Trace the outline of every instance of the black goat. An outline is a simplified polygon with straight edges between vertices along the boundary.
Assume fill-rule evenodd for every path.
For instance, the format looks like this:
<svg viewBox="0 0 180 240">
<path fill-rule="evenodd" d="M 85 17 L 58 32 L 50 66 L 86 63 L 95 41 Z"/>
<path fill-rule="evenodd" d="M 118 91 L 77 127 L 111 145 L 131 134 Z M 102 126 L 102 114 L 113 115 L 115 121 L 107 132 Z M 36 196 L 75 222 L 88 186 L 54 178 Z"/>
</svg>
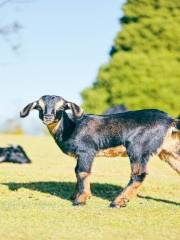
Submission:
<svg viewBox="0 0 180 240">
<path fill-rule="evenodd" d="M 121 104 L 119 105 L 118 105 L 114 107 L 112 107 L 108 109 L 104 112 L 104 115 L 106 115 L 120 113 L 128 111 L 128 110 L 125 105 Z"/>
<path fill-rule="evenodd" d="M 23 148 L 19 145 L 11 145 L 11 146 L 3 148 L 0 148 L 0 163 L 5 162 L 19 163 L 20 164 L 27 163 L 31 163 L 31 161 L 28 157 Z"/>
<path fill-rule="evenodd" d="M 163 160 L 167 162 L 175 170 L 180 174 L 180 121 L 172 118 L 164 112 L 155 109 L 132 111 L 116 114 L 103 116 L 84 114 L 82 109 L 74 103 L 68 102 L 60 96 L 42 96 L 39 100 L 27 105 L 20 113 L 20 117 L 26 117 L 32 109 L 37 109 L 39 112 L 39 117 L 48 128 L 61 150 L 68 155 L 74 156 L 77 160 L 77 164 L 75 170 L 77 181 L 76 189 L 74 195 L 74 205 L 85 204 L 90 195 L 90 177 L 93 161 L 96 156 L 129 156 L 131 167 L 131 174 L 130 181 L 124 189 L 110 205 L 112 207 L 120 207 L 125 206 L 127 201 L 136 194 L 147 173 L 147 164 L 151 155 L 156 154 Z M 72 118 L 64 111 L 71 108 L 72 114 Z"/>
</svg>

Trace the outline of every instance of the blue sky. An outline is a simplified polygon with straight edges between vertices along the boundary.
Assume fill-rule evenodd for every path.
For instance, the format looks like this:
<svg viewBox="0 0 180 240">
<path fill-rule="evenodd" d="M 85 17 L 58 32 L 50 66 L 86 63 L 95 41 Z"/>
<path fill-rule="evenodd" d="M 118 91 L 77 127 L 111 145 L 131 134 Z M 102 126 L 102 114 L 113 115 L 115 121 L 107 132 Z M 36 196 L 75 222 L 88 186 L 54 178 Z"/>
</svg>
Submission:
<svg viewBox="0 0 180 240">
<path fill-rule="evenodd" d="M 0 103 L 0 117 L 10 117 L 15 115 L 24 104 L 34 100 L 45 94 L 55 94 L 60 95 L 67 99 L 75 102 L 81 104 L 80 92 L 86 87 L 91 85 L 95 79 L 100 65 L 107 62 L 109 57 L 108 55 L 109 51 L 117 32 L 120 28 L 118 20 L 122 15 L 121 7 L 125 0 L 97 0 L 86 1 L 80 0 L 73 1 L 68 0 L 64 1 L 52 0 L 30 0 L 25 3 L 20 3 L 8 4 L 4 7 L 0 9 L 0 21 L 2 25 L 8 24 L 13 20 L 17 20 L 24 26 L 19 36 L 13 36 L 9 40 L 13 42 L 20 41 L 22 46 L 16 54 L 12 52 L 7 42 L 0 38 L 0 84 L 1 88 Z"/>
</svg>

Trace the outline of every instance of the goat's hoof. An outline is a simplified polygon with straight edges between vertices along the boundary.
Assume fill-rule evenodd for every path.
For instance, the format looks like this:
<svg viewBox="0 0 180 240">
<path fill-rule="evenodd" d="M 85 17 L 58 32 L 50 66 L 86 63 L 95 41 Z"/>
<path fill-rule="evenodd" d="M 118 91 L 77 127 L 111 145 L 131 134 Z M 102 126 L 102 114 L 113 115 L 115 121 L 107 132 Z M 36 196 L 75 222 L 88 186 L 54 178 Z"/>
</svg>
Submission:
<svg viewBox="0 0 180 240">
<path fill-rule="evenodd" d="M 74 206 L 81 205 L 85 205 L 88 198 L 89 198 L 90 194 L 91 193 L 84 193 L 80 194 L 77 194 L 75 200 L 74 199 L 73 203 Z"/>
<path fill-rule="evenodd" d="M 79 202 L 78 200 L 74 200 L 73 202 L 73 206 L 83 206 L 87 203 L 83 202 Z"/>
<path fill-rule="evenodd" d="M 113 202 L 111 202 L 109 207 L 112 208 L 119 208 L 126 207 L 126 203 L 125 202 L 120 204 Z"/>
<path fill-rule="evenodd" d="M 77 197 L 78 195 L 79 194 L 74 194 L 70 196 L 70 200 L 74 201 Z M 87 199 L 90 199 L 92 196 L 92 194 L 89 194 L 87 197 Z"/>
<path fill-rule="evenodd" d="M 111 208 L 119 208 L 119 205 L 113 202 L 111 202 L 109 206 Z"/>
</svg>

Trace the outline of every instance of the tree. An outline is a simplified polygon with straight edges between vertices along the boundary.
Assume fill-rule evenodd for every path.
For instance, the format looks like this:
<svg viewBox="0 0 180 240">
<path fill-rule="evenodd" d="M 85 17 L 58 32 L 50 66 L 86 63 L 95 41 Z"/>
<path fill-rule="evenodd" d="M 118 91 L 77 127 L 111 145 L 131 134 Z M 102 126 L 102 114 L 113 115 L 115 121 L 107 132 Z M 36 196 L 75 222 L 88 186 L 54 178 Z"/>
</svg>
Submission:
<svg viewBox="0 0 180 240">
<path fill-rule="evenodd" d="M 97 78 L 92 87 L 85 89 L 81 94 L 84 101 L 83 106 L 87 112 L 100 113 L 104 111 L 109 107 L 119 104 L 125 104 L 129 109 L 152 108 L 158 108 L 168 112 L 173 115 L 177 116 L 180 112 L 180 23 L 180 0 L 169 1 L 165 0 L 128 0 L 123 8 L 124 12 L 124 16 L 120 20 L 123 29 L 118 33 L 115 39 L 114 44 L 110 52 L 110 58 L 108 63 L 100 67 Z"/>
<path fill-rule="evenodd" d="M 17 50 L 21 46 L 19 42 L 17 41 L 12 41 L 11 39 L 12 35 L 18 35 L 19 31 L 22 29 L 22 25 L 16 20 L 14 20 L 14 21 L 8 24 L 2 25 L 1 23 L 0 28 L 0 35 L 5 41 L 9 43 L 9 44 L 12 49 L 13 50 Z M 11 0 L 0 0 L 0 11 L 3 11 L 3 8 L 7 6 L 7 5 L 12 3 L 17 4 L 21 3 L 23 1 L 18 1 L 18 2 Z"/>
</svg>

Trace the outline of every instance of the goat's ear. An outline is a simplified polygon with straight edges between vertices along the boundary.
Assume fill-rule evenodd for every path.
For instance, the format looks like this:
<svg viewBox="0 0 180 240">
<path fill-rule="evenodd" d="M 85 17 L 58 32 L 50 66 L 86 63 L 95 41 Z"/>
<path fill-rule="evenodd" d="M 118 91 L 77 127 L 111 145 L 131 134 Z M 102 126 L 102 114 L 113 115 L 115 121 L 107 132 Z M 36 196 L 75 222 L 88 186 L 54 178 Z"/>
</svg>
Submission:
<svg viewBox="0 0 180 240">
<path fill-rule="evenodd" d="M 24 108 L 20 113 L 20 117 L 23 118 L 29 115 L 30 111 L 36 108 L 37 104 L 37 102 L 33 102 L 31 103 L 24 107 Z"/>
<path fill-rule="evenodd" d="M 65 109 L 65 110 L 70 109 L 71 110 L 74 117 L 79 118 L 83 115 L 84 111 L 82 108 L 74 103 L 70 102 L 66 102 Z"/>
</svg>

